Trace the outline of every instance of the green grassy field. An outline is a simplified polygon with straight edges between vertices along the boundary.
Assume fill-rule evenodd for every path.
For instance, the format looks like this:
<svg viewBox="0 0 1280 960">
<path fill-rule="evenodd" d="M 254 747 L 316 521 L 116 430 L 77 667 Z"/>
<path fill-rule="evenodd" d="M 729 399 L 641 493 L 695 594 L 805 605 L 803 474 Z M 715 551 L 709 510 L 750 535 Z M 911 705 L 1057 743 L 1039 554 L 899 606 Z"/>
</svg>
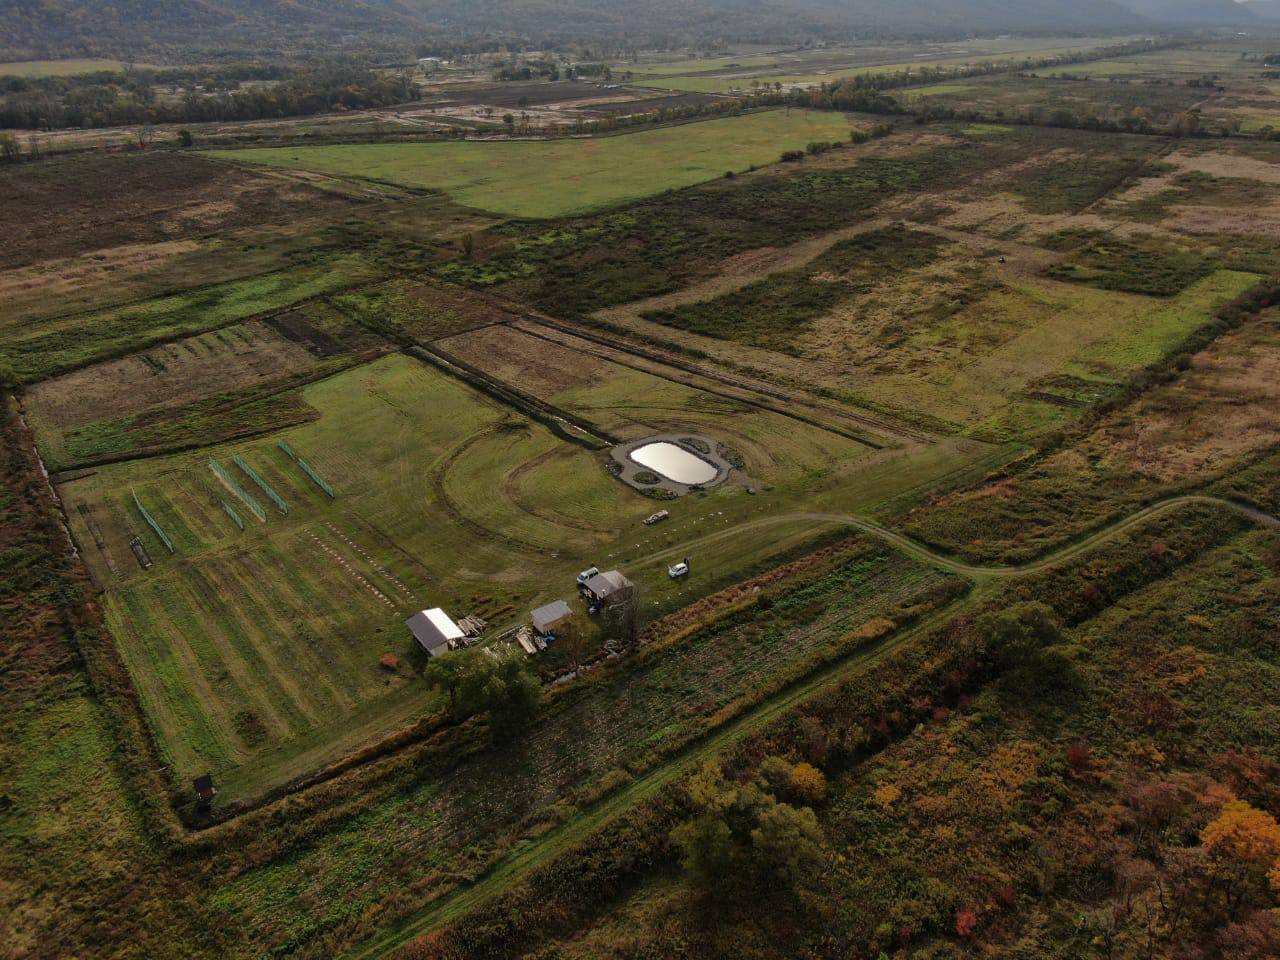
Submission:
<svg viewBox="0 0 1280 960">
<path fill-rule="evenodd" d="M 128 67 L 143 69 L 163 69 L 155 65 L 138 63 L 127 64 L 121 61 L 99 58 L 19 61 L 0 63 L 0 76 L 15 76 L 27 78 L 69 76 L 105 71 L 122 72 Z"/>
<path fill-rule="evenodd" d="M 491 212 L 521 217 L 546 218 L 579 213 L 699 183 L 733 171 L 774 162 L 783 150 L 802 149 L 810 141 L 847 141 L 850 123 L 839 113 L 776 110 L 608 137 L 534 142 L 506 141 L 487 143 L 395 144 L 270 148 L 210 152 L 221 159 L 346 176 L 363 176 L 418 187 L 444 190 L 459 202 Z"/>
<path fill-rule="evenodd" d="M 1076 76 L 1157 79 L 1184 79 L 1209 75 L 1216 75 L 1228 78 L 1259 70 L 1256 64 L 1241 60 L 1239 49 L 1205 47 L 1207 48 L 1177 48 L 1113 59 L 1044 69 L 1040 73 Z"/>
<path fill-rule="evenodd" d="M 1194 329 L 1209 320 L 1217 309 L 1259 281 L 1258 275 L 1219 270 L 1169 300 L 1092 289 L 1083 286 L 1038 280 L 1012 284 L 933 328 L 910 337 L 899 349 L 918 358 L 909 371 L 869 378 L 858 393 L 880 403 L 923 410 L 986 439 L 1004 440 L 1032 433 L 1062 418 L 1063 407 L 1026 396 L 1029 391 L 1060 381 L 1103 390 L 1124 380 L 1128 373 L 1160 358 Z M 958 338 L 970 338 L 971 349 L 954 350 Z M 948 343 L 953 348 L 943 354 L 936 349 Z"/>
<path fill-rule="evenodd" d="M 876 47 L 824 48 L 783 53 L 721 57 L 641 64 L 617 63 L 616 71 L 630 70 L 639 82 L 695 92 L 720 92 L 751 87 L 752 78 L 771 85 L 777 80 L 785 85 L 820 82 L 861 74 L 897 72 L 916 67 L 956 67 L 984 60 L 1065 55 L 1120 41 L 1115 38 L 1078 38 L 1069 45 L 1061 40 L 1005 38 L 1001 39 L 977 39 L 960 42 Z"/>
<path fill-rule="evenodd" d="M 163 750 L 181 778 L 212 770 L 218 777 L 224 800 L 249 796 L 343 754 L 435 707 L 410 666 L 415 651 L 401 621 L 418 608 L 440 605 L 457 617 L 475 612 L 500 629 L 549 599 L 573 596 L 573 573 L 591 563 L 620 566 L 640 585 L 647 617 L 681 606 L 831 527 L 806 518 L 731 528 L 762 517 L 867 460 L 867 449 L 783 419 L 624 369 L 604 383 L 555 396 L 565 407 L 637 433 L 680 427 L 721 437 L 746 456 L 749 471 L 777 489 L 756 499 L 731 486 L 668 504 L 674 518 L 653 531 L 639 524 L 658 505 L 608 476 L 601 455 L 567 443 L 431 368 L 397 354 L 333 376 L 299 391 L 319 419 L 258 440 L 109 466 L 60 487 L 87 561 L 106 590 L 107 618 Z M 675 583 L 667 577 L 665 553 L 679 544 L 709 539 L 695 575 Z M 281 437 L 338 491 L 331 502 L 275 444 Z M 897 469 L 867 478 L 881 499 L 920 477 Z M 287 503 L 286 515 L 230 460 L 237 454 Z M 172 556 L 132 502 L 135 493 L 176 548 Z M 155 566 L 141 570 L 128 544 L 139 536 Z M 208 468 L 213 457 L 237 482 L 231 489 Z M 377 663 L 386 652 L 402 658 L 402 667 L 388 672 Z M 245 523 L 241 531 L 223 504 Z"/>
<path fill-rule="evenodd" d="M 1030 56 L 1037 57 L 1060 56 L 1078 53 L 1087 48 L 1058 46 L 1045 49 L 1026 48 L 1021 50 L 985 51 L 980 54 L 933 59 L 923 58 L 871 65 L 842 67 L 834 66 L 818 71 L 770 72 L 767 68 L 757 69 L 750 68 L 729 70 L 718 76 L 702 73 L 685 76 L 661 76 L 652 81 L 653 85 L 688 92 L 716 93 L 751 89 L 754 80 L 765 87 L 780 83 L 784 88 L 799 85 L 813 85 L 863 75 L 891 74 L 927 68 L 944 70 L 962 68 L 985 62 L 1014 64 Z"/>
</svg>

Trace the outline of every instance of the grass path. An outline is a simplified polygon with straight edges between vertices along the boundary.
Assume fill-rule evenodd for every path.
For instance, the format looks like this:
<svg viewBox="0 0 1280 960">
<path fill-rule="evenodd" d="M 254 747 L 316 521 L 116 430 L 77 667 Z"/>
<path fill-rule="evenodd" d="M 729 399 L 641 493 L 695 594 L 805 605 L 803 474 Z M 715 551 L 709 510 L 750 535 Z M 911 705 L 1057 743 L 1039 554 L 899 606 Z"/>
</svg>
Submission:
<svg viewBox="0 0 1280 960">
<path fill-rule="evenodd" d="M 1042 572 L 1060 565 L 1129 530 L 1147 520 L 1189 505 L 1210 505 L 1238 512 L 1266 527 L 1280 528 L 1280 519 L 1244 503 L 1205 495 L 1182 495 L 1158 501 L 1131 513 L 1112 523 L 1037 560 L 1015 565 L 979 565 L 969 564 L 942 553 L 873 521 L 850 515 L 833 513 L 795 512 L 759 518 L 726 530 L 664 549 L 632 562 L 637 563 L 660 560 L 686 553 L 693 547 L 706 545 L 752 528 L 786 521 L 807 520 L 854 527 L 886 541 L 904 553 L 950 572 L 978 580 L 1018 577 Z"/>
<path fill-rule="evenodd" d="M 982 594 L 976 591 L 928 616 L 917 624 L 814 671 L 781 692 L 751 708 L 564 825 L 519 848 L 472 885 L 456 889 L 435 901 L 419 914 L 345 955 L 346 960 L 370 960 L 385 956 L 414 937 L 452 921 L 480 906 L 541 862 L 582 841 L 635 804 L 649 798 L 697 765 L 748 733 L 774 720 L 830 683 L 880 662 L 941 621 L 973 606 Z M 769 524 L 800 519 L 825 521 L 851 526 L 882 539 L 908 555 L 948 571 L 983 581 L 1035 574 L 1059 566 L 1150 519 L 1190 505 L 1209 505 L 1237 512 L 1266 527 L 1280 530 L 1280 518 L 1240 502 L 1204 495 L 1188 495 L 1161 499 L 1035 561 L 1011 566 L 972 565 L 953 559 L 871 520 L 831 513 L 790 513 L 756 520 L 655 553 L 653 560 Z"/>
</svg>

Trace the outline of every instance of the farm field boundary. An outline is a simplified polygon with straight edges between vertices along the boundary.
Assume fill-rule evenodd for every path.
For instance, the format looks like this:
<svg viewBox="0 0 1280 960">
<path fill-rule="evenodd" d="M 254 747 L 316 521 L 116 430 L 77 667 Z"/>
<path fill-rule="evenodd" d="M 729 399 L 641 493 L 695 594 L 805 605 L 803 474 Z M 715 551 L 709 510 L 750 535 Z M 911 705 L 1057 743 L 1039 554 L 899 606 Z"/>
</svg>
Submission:
<svg viewBox="0 0 1280 960">
<path fill-rule="evenodd" d="M 508 404 L 546 426 L 565 440 L 595 450 L 617 443 L 619 439 L 585 420 L 528 394 L 516 387 L 495 378 L 433 345 L 417 342 L 407 349 L 410 355 L 427 362 L 478 390 Z M 584 435 L 571 432 L 570 427 Z"/>
<path fill-rule="evenodd" d="M 509 326 L 541 340 L 563 346 L 570 346 L 615 364 L 724 398 L 745 403 L 801 422 L 874 449 L 882 449 L 884 445 L 863 433 L 809 416 L 771 399 L 785 400 L 785 394 L 738 383 L 687 364 L 677 364 L 648 355 L 641 350 L 610 345 L 601 338 L 588 337 L 553 323 L 534 322 L 537 326 L 550 327 L 570 337 L 591 342 L 595 347 L 585 347 L 581 344 L 571 344 L 541 331 L 524 321 Z M 698 377 L 728 385 L 749 394 L 745 397 L 695 382 Z M 671 369 L 682 370 L 694 375 L 689 378 L 676 376 Z M 648 365 L 637 363 L 636 359 L 647 361 Z M 600 349 L 609 345 L 613 349 Z"/>
<path fill-rule="evenodd" d="M 770 401 L 790 401 L 848 420 L 873 432 L 925 442 L 936 439 L 933 435 L 903 424 L 797 398 L 760 383 L 737 378 L 639 346 L 629 339 L 607 338 L 582 326 L 540 315 L 526 314 L 512 327 L 534 336 L 564 345 L 563 341 L 539 332 L 536 327 L 548 328 L 568 337 L 594 344 L 593 355 L 636 370 L 732 399 L 749 403 L 875 448 L 882 446 L 856 430 L 847 431 Z M 756 400 L 730 394 L 631 362 L 619 358 L 619 354 L 632 357 L 660 367 L 677 370 L 755 395 Z M 574 348 L 584 349 L 579 343 Z"/>
</svg>

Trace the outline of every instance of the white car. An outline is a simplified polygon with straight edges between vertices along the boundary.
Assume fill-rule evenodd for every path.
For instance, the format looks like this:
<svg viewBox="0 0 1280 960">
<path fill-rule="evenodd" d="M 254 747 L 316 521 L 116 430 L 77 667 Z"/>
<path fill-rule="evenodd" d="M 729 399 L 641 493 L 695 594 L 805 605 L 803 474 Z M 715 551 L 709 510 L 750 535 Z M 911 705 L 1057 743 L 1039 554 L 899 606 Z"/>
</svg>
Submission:
<svg viewBox="0 0 1280 960">
<path fill-rule="evenodd" d="M 577 576 L 577 584 L 580 586 L 584 584 L 593 577 L 599 574 L 600 571 L 598 567 L 594 566 L 580 572 Z"/>
<path fill-rule="evenodd" d="M 677 579 L 688 574 L 690 569 L 687 561 L 683 561 L 668 567 L 668 574 L 671 579 Z"/>
</svg>

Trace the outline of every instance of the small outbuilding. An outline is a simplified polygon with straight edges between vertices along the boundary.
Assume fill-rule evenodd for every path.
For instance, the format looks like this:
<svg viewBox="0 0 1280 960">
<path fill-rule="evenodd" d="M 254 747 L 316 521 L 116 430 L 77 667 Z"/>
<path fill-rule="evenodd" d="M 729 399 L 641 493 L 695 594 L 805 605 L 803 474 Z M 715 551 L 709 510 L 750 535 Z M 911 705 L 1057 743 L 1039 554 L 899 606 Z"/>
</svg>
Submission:
<svg viewBox="0 0 1280 960">
<path fill-rule="evenodd" d="M 629 601 L 634 595 L 634 584 L 617 570 L 611 570 L 595 575 L 584 582 L 581 587 L 583 593 L 590 603 L 596 606 L 604 607 Z"/>
<path fill-rule="evenodd" d="M 431 656 L 440 656 L 452 649 L 455 642 L 463 638 L 464 632 L 440 607 L 421 611 L 408 618 L 405 623 L 419 644 Z"/>
<path fill-rule="evenodd" d="M 534 628 L 539 634 L 545 635 L 553 633 L 572 617 L 572 610 L 564 600 L 556 600 L 531 612 L 531 621 Z"/>
</svg>

